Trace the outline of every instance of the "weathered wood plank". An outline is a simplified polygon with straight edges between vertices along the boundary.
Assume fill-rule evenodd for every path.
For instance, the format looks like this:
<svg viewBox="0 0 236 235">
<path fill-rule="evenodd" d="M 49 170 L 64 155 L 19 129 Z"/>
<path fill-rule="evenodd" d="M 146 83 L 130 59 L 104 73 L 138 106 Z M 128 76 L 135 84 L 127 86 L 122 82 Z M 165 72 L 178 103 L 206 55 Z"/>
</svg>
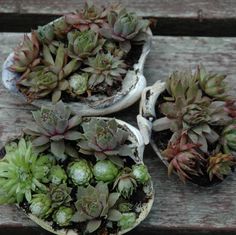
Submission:
<svg viewBox="0 0 236 235">
<path fill-rule="evenodd" d="M 19 12 L 20 8 L 19 1 L 13 0 L 0 0 L 0 12 L 3 13 L 14 13 Z"/>
<path fill-rule="evenodd" d="M 236 18 L 234 12 L 235 12 L 236 2 L 231 0 L 214 1 L 214 0 L 207 1 L 203 0 L 198 1 L 188 0 L 149 0 L 145 1 L 139 0 L 124 0 L 116 1 L 94 0 L 98 4 L 106 4 L 112 2 L 120 2 L 129 9 L 144 17 L 151 18 L 154 22 L 158 22 L 157 27 L 152 27 L 154 33 L 160 35 L 171 35 L 210 36 L 236 36 Z M 82 7 L 84 0 L 52 0 L 48 1 L 44 0 L 23 0 L 19 1 L 9 0 L 0 0 L 0 23 L 0 32 L 17 32 L 30 31 L 31 28 L 36 28 L 36 26 L 45 24 L 53 20 L 59 15 L 70 12 Z"/>
<path fill-rule="evenodd" d="M 201 188 L 190 184 L 184 185 L 173 175 L 170 180 L 167 177 L 167 170 L 155 155 L 149 146 L 145 152 L 145 161 L 149 167 L 154 181 L 156 192 L 154 207 L 146 220 L 137 228 L 136 232 L 150 234 L 210 234 L 211 232 L 215 234 L 236 234 L 236 202 L 235 198 L 236 190 L 236 177 L 232 176 L 228 177 L 225 182 L 213 188 Z M 232 79 L 236 73 L 236 38 L 179 37 L 154 37 L 153 46 L 145 67 L 145 73 L 149 86 L 158 79 L 164 79 L 169 75 L 171 71 L 185 67 L 193 68 L 199 63 L 203 63 L 210 70 L 220 71 L 229 74 Z M 0 88 L 0 140 L 4 141 L 9 137 L 13 137 L 20 129 L 24 125 L 31 121 L 30 110 L 31 106 L 23 104 L 10 95 L 1 85 Z M 46 234 L 39 229 L 14 207 L 8 206 L 0 206 L 0 234 L 6 234 L 6 228 L 14 234 L 18 234 L 25 229 L 36 229 L 33 234 Z M 10 34 L 2 33 L 0 36 L 0 64 L 22 36 L 22 34 Z M 132 107 L 117 114 L 112 115 L 136 125 L 135 117 L 138 111 L 138 103 Z"/>
<path fill-rule="evenodd" d="M 209 0 L 208 1 L 202 0 L 197 1 L 189 0 L 148 0 L 144 1 L 140 0 L 121 0 L 117 1 L 113 0 L 109 1 L 103 0 L 94 0 L 98 4 L 106 4 L 114 2 L 116 3 L 118 2 L 132 10 L 143 16 L 160 17 L 188 18 L 207 19 L 215 18 L 228 19 L 235 18 L 235 12 L 236 2 L 231 0 L 225 0 L 221 1 Z M 60 14 L 80 8 L 83 4 L 84 0 L 21 0 L 19 4 L 20 4 L 20 13 L 26 13 L 49 14 Z M 7 4 L 10 1 L 6 0 L 2 0 L 2 2 Z"/>
</svg>

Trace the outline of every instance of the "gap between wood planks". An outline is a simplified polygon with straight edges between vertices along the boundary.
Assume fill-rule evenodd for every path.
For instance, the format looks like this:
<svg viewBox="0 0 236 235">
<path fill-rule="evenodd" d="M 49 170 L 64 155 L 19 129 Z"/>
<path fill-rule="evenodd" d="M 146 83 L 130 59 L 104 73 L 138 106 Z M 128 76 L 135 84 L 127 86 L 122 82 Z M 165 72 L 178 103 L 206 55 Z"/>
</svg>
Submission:
<svg viewBox="0 0 236 235">
<path fill-rule="evenodd" d="M 146 17 L 152 21 L 151 27 L 154 35 L 171 36 L 199 36 L 222 37 L 236 37 L 236 18 L 220 19 L 183 18 L 167 17 Z M 59 17 L 60 15 L 43 14 L 13 13 L 0 13 L 0 32 L 26 32 L 32 29 L 36 29 L 38 25 L 43 25 Z"/>
</svg>

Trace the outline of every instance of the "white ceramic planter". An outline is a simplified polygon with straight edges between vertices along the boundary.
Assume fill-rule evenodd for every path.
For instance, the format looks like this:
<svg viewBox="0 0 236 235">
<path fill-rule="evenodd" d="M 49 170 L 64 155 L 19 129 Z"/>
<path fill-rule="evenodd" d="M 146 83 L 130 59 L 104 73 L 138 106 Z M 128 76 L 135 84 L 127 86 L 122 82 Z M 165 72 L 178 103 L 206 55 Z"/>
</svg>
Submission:
<svg viewBox="0 0 236 235">
<path fill-rule="evenodd" d="M 150 143 L 152 147 L 158 156 L 164 164 L 168 167 L 169 164 L 162 155 L 159 149 L 154 141 L 153 142 L 151 138 L 152 130 L 152 123 L 156 118 L 155 105 L 157 100 L 160 95 L 165 89 L 165 82 L 159 81 L 156 82 L 156 83 L 151 86 L 145 88 L 142 94 L 140 102 L 139 115 L 137 116 L 137 120 L 139 128 L 143 138 L 144 142 L 146 145 Z"/>
<path fill-rule="evenodd" d="M 130 106 L 138 100 L 143 90 L 146 86 L 146 80 L 143 74 L 143 70 L 145 61 L 148 54 L 150 50 L 152 37 L 152 33 L 149 27 L 147 31 L 149 36 L 147 40 L 143 46 L 141 54 L 137 64 L 134 64 L 133 69 L 128 71 L 126 76 L 123 81 L 122 85 L 122 89 L 114 95 L 110 97 L 100 96 L 92 96 L 88 98 L 83 101 L 73 102 L 68 103 L 69 107 L 76 113 L 83 115 L 94 116 L 104 115 L 116 112 L 126 108 Z M 10 91 L 14 95 L 21 99 L 25 102 L 27 101 L 25 95 L 21 94 L 16 86 L 16 82 L 19 78 L 19 74 L 9 71 L 8 69 L 13 63 L 13 57 L 14 53 L 12 52 L 7 58 L 4 63 L 2 69 L 2 80 L 4 87 Z M 52 101 L 45 99 L 40 99 L 32 102 L 33 105 L 40 107 L 43 105 L 49 105 Z M 53 22 L 49 23 L 52 24 Z"/>
</svg>

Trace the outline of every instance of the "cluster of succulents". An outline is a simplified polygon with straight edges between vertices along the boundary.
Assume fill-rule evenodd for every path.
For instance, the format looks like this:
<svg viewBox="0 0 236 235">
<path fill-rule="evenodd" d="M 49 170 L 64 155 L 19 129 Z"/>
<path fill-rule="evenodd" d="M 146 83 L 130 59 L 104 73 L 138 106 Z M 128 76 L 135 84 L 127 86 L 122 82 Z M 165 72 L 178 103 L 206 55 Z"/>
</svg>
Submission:
<svg viewBox="0 0 236 235">
<path fill-rule="evenodd" d="M 207 185 L 223 180 L 233 169 L 236 164 L 236 140 L 235 99 L 228 94 L 226 75 L 208 73 L 203 66 L 199 66 L 194 75 L 191 71 L 179 72 L 175 72 L 170 76 L 166 82 L 166 88 L 159 101 L 158 109 L 160 117 L 153 122 L 153 130 L 159 133 L 158 138 L 163 138 L 165 142 L 168 134 L 168 143 L 161 146 L 162 154 L 168 163 L 168 173 L 176 172 L 182 181 L 188 179 L 200 184 L 202 182 Z"/>
<path fill-rule="evenodd" d="M 62 99 L 67 100 L 80 99 L 88 97 L 94 94 L 101 94 L 109 96 L 119 90 L 127 71 L 131 65 L 126 63 L 128 57 L 128 53 L 132 48 L 133 45 L 143 44 L 147 38 L 147 28 L 150 21 L 139 18 L 135 13 L 130 12 L 118 5 L 113 5 L 106 7 L 95 6 L 91 1 L 87 1 L 83 9 L 74 13 L 68 14 L 44 26 L 39 26 L 37 30 L 33 30 L 30 36 L 25 35 L 23 42 L 15 49 L 13 63 L 9 68 L 13 72 L 19 73 L 20 77 L 17 83 L 19 90 L 31 101 L 42 98 L 51 98 L 54 103 Z"/>
<path fill-rule="evenodd" d="M 34 123 L 28 127 L 19 139 L 9 142 L 5 147 L 5 156 L 0 162 L 0 204 L 11 204 L 16 203 L 28 213 L 51 224 L 54 229 L 66 229 L 81 228 L 85 234 L 89 233 L 98 234 L 102 231 L 108 234 L 131 228 L 135 225 L 140 213 L 140 206 L 152 197 L 147 188 L 151 187 L 151 179 L 147 168 L 141 161 L 137 162 L 134 159 L 136 147 L 129 140 L 130 132 L 114 119 L 89 118 L 72 116 L 71 112 L 61 101 L 55 105 L 48 107 L 42 107 L 40 111 L 33 111 Z M 135 197 L 140 193 L 142 197 Z"/>
</svg>

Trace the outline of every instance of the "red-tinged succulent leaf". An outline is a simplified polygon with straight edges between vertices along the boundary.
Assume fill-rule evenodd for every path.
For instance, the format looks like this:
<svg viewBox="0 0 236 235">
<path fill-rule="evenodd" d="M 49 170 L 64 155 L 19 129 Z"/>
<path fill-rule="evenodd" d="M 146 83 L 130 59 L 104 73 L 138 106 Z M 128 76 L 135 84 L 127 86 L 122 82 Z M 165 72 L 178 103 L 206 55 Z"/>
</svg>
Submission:
<svg viewBox="0 0 236 235">
<path fill-rule="evenodd" d="M 69 122 L 68 125 L 69 129 L 73 128 L 77 126 L 82 122 L 82 118 L 79 116 L 76 115 L 74 116 L 70 119 L 69 118 Z"/>
</svg>

